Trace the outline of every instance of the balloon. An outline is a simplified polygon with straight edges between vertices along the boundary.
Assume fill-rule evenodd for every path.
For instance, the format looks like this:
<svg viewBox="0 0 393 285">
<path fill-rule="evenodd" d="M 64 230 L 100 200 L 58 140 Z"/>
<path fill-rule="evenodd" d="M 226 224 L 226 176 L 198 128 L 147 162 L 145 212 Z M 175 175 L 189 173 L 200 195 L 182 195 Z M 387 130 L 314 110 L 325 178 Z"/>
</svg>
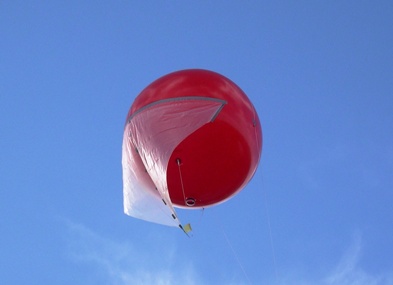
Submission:
<svg viewBox="0 0 393 285">
<path fill-rule="evenodd" d="M 255 109 L 245 94 L 234 82 L 219 74 L 211 71 L 198 69 L 189 69 L 171 73 L 158 79 L 145 88 L 136 98 L 129 111 L 125 125 L 122 152 L 124 209 L 125 213 L 136 218 L 171 226 L 182 226 L 173 207 L 195 209 L 209 207 L 224 202 L 241 191 L 254 175 L 260 159 L 262 147 L 262 134 L 260 122 Z"/>
</svg>

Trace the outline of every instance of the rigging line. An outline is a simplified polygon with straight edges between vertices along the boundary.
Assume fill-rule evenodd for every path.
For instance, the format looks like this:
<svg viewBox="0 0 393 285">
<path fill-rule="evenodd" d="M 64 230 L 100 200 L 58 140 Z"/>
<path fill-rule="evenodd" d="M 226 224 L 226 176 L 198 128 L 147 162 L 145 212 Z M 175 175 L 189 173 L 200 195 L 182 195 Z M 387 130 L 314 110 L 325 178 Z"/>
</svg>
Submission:
<svg viewBox="0 0 393 285">
<path fill-rule="evenodd" d="M 203 207 L 200 211 L 200 215 L 196 222 L 196 225 L 199 227 L 201 225 L 204 214 L 204 212 L 205 208 Z"/>
<path fill-rule="evenodd" d="M 277 267 L 275 250 L 272 233 L 271 222 L 270 214 L 268 204 L 268 197 L 266 188 L 264 186 L 264 181 L 262 173 L 261 176 L 263 190 L 264 202 L 265 213 L 267 218 L 267 222 L 268 226 L 270 243 L 272 255 L 274 269 L 276 282 L 278 285 L 278 272 Z"/>
<path fill-rule="evenodd" d="M 228 237 L 223 228 L 220 226 L 222 232 L 228 245 L 230 248 L 238 264 L 247 280 L 249 284 L 252 284 L 241 262 L 232 245 L 230 242 Z"/>
<path fill-rule="evenodd" d="M 201 221 L 204 215 L 205 208 L 204 206 L 201 210 L 200 221 Z"/>
<path fill-rule="evenodd" d="M 182 176 L 180 165 L 181 165 L 181 162 L 179 158 L 177 158 L 177 161 L 176 159 L 178 166 L 179 174 L 180 178 L 181 186 L 183 194 L 184 202 L 186 205 L 186 199 L 184 187 Z"/>
</svg>

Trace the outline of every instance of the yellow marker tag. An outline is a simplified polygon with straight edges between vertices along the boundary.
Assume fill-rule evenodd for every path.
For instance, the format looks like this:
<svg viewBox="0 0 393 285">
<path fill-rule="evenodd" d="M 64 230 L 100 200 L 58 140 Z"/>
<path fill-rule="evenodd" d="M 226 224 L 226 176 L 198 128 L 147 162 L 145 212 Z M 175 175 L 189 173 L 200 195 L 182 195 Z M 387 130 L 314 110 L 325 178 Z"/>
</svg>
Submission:
<svg viewBox="0 0 393 285">
<path fill-rule="evenodd" d="M 188 232 L 192 231 L 191 225 L 189 224 L 187 224 L 183 226 L 183 230 L 187 233 L 190 233 Z"/>
</svg>

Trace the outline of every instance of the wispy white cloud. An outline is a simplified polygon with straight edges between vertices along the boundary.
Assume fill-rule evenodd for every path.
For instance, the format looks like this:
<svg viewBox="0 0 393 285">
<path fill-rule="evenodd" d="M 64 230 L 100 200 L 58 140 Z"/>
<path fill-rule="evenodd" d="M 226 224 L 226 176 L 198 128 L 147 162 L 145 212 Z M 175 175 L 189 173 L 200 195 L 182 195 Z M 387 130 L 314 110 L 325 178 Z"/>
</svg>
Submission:
<svg viewBox="0 0 393 285">
<path fill-rule="evenodd" d="M 344 255 L 334 270 L 330 273 L 328 277 L 324 279 L 322 284 L 331 285 L 392 285 L 393 281 L 392 276 L 377 276 L 369 273 L 360 266 L 360 262 L 362 253 L 362 241 L 360 235 L 355 235 L 354 240 L 351 246 Z"/>
<path fill-rule="evenodd" d="M 103 237 L 82 225 L 68 222 L 68 227 L 70 235 L 68 241 L 69 248 L 68 253 L 75 262 L 84 263 L 94 267 L 100 273 L 100 278 L 106 277 L 106 284 L 127 285 L 131 284 L 136 285 L 156 284 L 159 285 L 179 284 L 188 285 L 200 284 L 195 279 L 195 274 L 192 265 L 177 265 L 177 271 L 172 264 L 172 260 L 173 254 L 170 249 L 163 249 L 158 256 L 146 251 L 139 250 L 129 243 L 122 241 L 117 242 Z"/>
<path fill-rule="evenodd" d="M 360 234 L 356 234 L 350 246 L 340 259 L 338 263 L 326 276 L 318 277 L 314 281 L 306 280 L 293 280 L 297 278 L 292 276 L 292 281 L 285 278 L 285 281 L 278 283 L 282 285 L 393 285 L 393 272 L 388 272 L 382 275 L 375 275 L 368 272 L 360 266 L 363 246 Z"/>
</svg>

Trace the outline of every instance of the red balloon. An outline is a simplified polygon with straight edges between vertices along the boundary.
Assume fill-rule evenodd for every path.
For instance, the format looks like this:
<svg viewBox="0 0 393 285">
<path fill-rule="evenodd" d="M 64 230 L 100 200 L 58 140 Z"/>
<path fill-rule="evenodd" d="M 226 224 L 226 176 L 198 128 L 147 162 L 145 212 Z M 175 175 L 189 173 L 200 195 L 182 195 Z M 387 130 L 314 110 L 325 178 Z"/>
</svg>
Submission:
<svg viewBox="0 0 393 285">
<path fill-rule="evenodd" d="M 211 71 L 198 69 L 192 69 L 174 72 L 159 78 L 144 89 L 137 97 L 132 105 L 127 117 L 127 124 L 140 113 L 147 113 L 136 126 L 133 134 L 136 151 L 132 154 L 138 166 L 134 171 L 140 176 L 144 175 L 145 184 L 155 184 L 159 175 L 167 175 L 162 178 L 166 185 L 156 186 L 166 189 L 160 191 L 168 191 L 170 199 L 174 206 L 186 208 L 192 207 L 199 208 L 215 205 L 224 201 L 235 195 L 250 181 L 258 166 L 262 148 L 262 134 L 260 122 L 256 111 L 252 104 L 245 94 L 234 82 L 219 74 Z M 166 152 L 168 157 L 158 162 L 161 152 Z M 199 116 L 208 118 L 207 122 L 201 122 Z M 178 121 L 172 127 L 173 117 Z M 189 135 L 184 129 L 192 130 Z M 166 169 L 153 170 L 154 167 Z M 179 142 L 167 142 L 175 139 Z M 147 138 L 140 138 L 146 134 Z M 146 181 L 153 179 L 153 183 Z M 151 155 L 155 150 L 157 154 Z M 207 109 L 212 110 L 207 113 Z"/>
</svg>

